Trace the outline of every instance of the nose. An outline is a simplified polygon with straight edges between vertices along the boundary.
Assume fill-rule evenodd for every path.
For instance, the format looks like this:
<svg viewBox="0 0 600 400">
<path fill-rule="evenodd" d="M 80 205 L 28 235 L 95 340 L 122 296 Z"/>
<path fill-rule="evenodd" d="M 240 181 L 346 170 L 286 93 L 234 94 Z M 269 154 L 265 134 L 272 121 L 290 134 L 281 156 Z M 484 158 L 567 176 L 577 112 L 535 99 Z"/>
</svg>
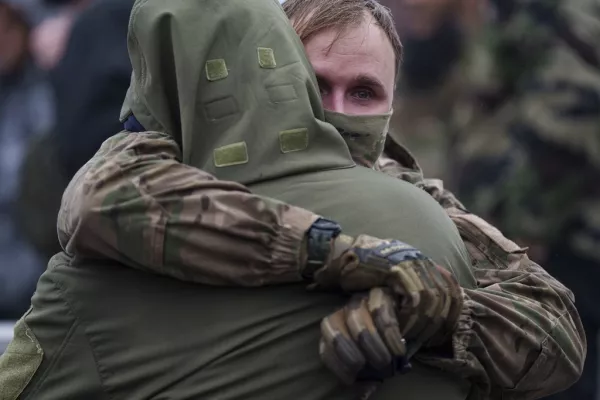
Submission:
<svg viewBox="0 0 600 400">
<path fill-rule="evenodd" d="M 332 111 L 340 113 L 344 113 L 345 109 L 345 95 L 344 90 L 338 88 L 334 88 L 328 93 L 323 97 L 323 103 L 325 110 Z"/>
</svg>

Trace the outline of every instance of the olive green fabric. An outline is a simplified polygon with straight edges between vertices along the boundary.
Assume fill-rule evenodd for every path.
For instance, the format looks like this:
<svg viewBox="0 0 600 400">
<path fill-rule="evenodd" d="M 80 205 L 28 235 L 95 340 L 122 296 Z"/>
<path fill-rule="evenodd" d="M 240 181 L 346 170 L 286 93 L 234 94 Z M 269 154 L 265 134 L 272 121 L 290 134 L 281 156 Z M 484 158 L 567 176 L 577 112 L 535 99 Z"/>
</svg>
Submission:
<svg viewBox="0 0 600 400">
<path fill-rule="evenodd" d="M 28 326 L 25 320 L 31 309 L 16 323 L 14 330 L 14 338 L 0 358 L 0 399 L 5 400 L 13 400 L 17 399 L 27 385 L 38 369 L 42 361 L 44 353 L 37 339 Z"/>
<path fill-rule="evenodd" d="M 473 288 L 477 285 L 471 269 L 469 255 L 455 225 L 436 201 L 424 191 L 404 181 L 397 180 L 378 172 L 358 166 L 347 170 L 321 172 L 288 177 L 251 186 L 252 192 L 275 198 L 297 206 L 309 209 L 325 217 L 334 219 L 341 224 L 345 233 L 351 235 L 366 234 L 384 238 L 394 238 L 412 245 L 452 272 L 462 287 Z"/>
<path fill-rule="evenodd" d="M 274 0 L 249 1 L 245 0 L 137 0 L 134 5 L 130 22 L 128 41 L 133 70 L 131 85 L 122 110 L 122 120 L 133 114 L 147 130 L 165 132 L 175 137 L 182 144 L 183 162 L 213 174 L 219 179 L 235 181 L 246 184 L 296 173 L 351 166 L 354 164 L 344 141 L 335 128 L 326 123 L 316 80 L 301 43 L 278 2 Z"/>
<path fill-rule="evenodd" d="M 210 172 L 221 178 L 249 184 L 254 192 L 299 205 L 339 221 L 348 234 L 362 233 L 405 240 L 453 271 L 465 287 L 473 286 L 467 254 L 455 228 L 442 209 L 425 192 L 374 171 L 354 166 L 344 139 L 332 125 L 326 124 L 314 77 L 299 42 L 277 1 L 221 0 L 137 0 L 130 20 L 129 47 L 134 70 L 122 117 L 133 113 L 146 129 L 171 133 L 182 145 L 184 162 Z M 28 322 L 46 355 L 22 398 L 53 400 L 72 398 L 124 400 L 166 399 L 349 400 L 359 397 L 356 388 L 345 387 L 322 365 L 318 353 L 320 320 L 347 302 L 345 294 L 307 293 L 303 284 L 250 289 L 205 287 L 142 272 L 105 261 L 73 262 L 62 254 L 54 257 L 39 283 Z M 383 400 L 466 399 L 470 386 L 463 379 L 418 365 L 412 374 L 387 381 L 373 398 Z"/>
<path fill-rule="evenodd" d="M 36 373 L 19 398 L 21 400 L 62 399 L 109 400 L 109 396 L 102 387 L 100 375 L 104 372 L 94 359 L 93 348 L 87 337 L 84 325 L 69 303 L 70 299 L 61 286 L 63 282 L 55 280 L 55 273 L 45 273 L 41 277 L 31 303 L 32 311 L 24 318 L 31 332 L 30 336 L 35 338 L 43 353 L 43 358 Z M 4 381 L 0 371 L 0 399 L 4 399 L 2 392 Z M 103 297 L 110 293 L 110 288 L 106 287 Z M 54 268 L 51 263 L 49 269 Z"/>
<path fill-rule="evenodd" d="M 383 152 L 385 142 L 389 127 L 392 112 L 384 114 L 368 115 L 351 115 L 325 110 L 325 120 L 336 128 L 345 140 L 354 161 L 360 165 L 372 167 Z"/>
<path fill-rule="evenodd" d="M 31 384 L 40 387 L 30 399 L 62 400 L 61 393 L 68 393 L 70 398 L 104 398 L 96 380 L 100 378 L 102 389 L 114 400 L 176 399 L 337 400 L 357 399 L 357 389 L 345 387 L 322 364 L 318 355 L 319 326 L 321 319 L 346 303 L 347 297 L 341 294 L 307 293 L 304 285 L 275 286 L 260 288 L 216 288 L 187 283 L 99 261 L 72 264 L 63 254 L 51 260 L 51 267 L 41 278 L 34 300 L 34 309 L 29 319 L 32 331 L 39 337 L 47 357 L 42 365 L 43 373 L 35 376 Z M 474 281 L 468 270 L 468 258 L 457 231 L 442 209 L 422 190 L 366 168 L 357 167 L 295 176 L 251 186 L 252 190 L 303 206 L 338 220 L 349 234 L 365 233 L 402 239 L 416 246 L 443 265 L 455 272 L 464 286 L 473 287 Z M 379 400 L 466 399 L 470 385 L 460 378 L 418 364 L 409 375 L 393 378 L 381 386 L 373 398 Z M 80 350 L 66 353 L 61 348 Z M 92 353 L 95 363 L 89 363 Z"/>
</svg>

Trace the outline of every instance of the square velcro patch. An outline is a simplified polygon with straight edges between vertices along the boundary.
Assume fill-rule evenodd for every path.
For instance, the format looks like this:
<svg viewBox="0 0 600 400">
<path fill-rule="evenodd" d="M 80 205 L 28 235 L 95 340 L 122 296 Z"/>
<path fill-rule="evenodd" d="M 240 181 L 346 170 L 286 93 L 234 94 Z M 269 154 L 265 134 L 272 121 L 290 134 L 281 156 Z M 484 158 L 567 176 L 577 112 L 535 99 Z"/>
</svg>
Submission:
<svg viewBox="0 0 600 400">
<path fill-rule="evenodd" d="M 279 134 L 280 146 L 282 153 L 288 153 L 292 152 L 305 150 L 308 146 L 308 129 L 304 128 L 296 129 L 282 131 Z"/>
<path fill-rule="evenodd" d="M 5 400 L 14 400 L 18 399 L 29 383 L 39 368 L 44 357 L 44 352 L 38 340 L 25 321 L 25 319 L 32 311 L 31 307 L 19 321 L 14 325 L 14 334 L 13 338 L 0 359 L 0 399 Z"/>
<path fill-rule="evenodd" d="M 267 48 L 258 47 L 257 52 L 258 50 L 258 57 L 259 65 L 263 68 L 271 69 L 276 67 L 276 62 L 273 49 Z"/>
<path fill-rule="evenodd" d="M 209 121 L 214 122 L 227 117 L 234 115 L 238 113 L 238 108 L 235 99 L 231 96 L 215 100 L 214 100 L 204 104 L 204 109 L 206 117 Z"/>
<path fill-rule="evenodd" d="M 214 163 L 216 167 L 224 167 L 238 165 L 247 163 L 249 160 L 246 143 L 244 142 L 238 142 L 232 144 L 220 147 L 214 150 L 213 155 L 214 159 Z"/>
<path fill-rule="evenodd" d="M 293 84 L 284 84 L 282 85 L 277 85 L 266 87 L 267 93 L 271 102 L 276 104 L 291 101 L 298 99 L 298 96 L 295 88 Z"/>
<path fill-rule="evenodd" d="M 205 67 L 207 79 L 210 81 L 215 81 L 223 79 L 228 76 L 228 72 L 226 64 L 224 59 L 216 59 L 212 60 L 207 60 Z"/>
</svg>

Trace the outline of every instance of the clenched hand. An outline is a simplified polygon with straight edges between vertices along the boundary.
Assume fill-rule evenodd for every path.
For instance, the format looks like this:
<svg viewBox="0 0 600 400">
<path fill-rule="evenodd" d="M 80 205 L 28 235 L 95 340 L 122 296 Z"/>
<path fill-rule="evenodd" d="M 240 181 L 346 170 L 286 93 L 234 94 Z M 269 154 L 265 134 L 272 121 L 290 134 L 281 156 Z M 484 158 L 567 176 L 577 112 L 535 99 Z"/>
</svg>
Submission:
<svg viewBox="0 0 600 400">
<path fill-rule="evenodd" d="M 315 271 L 311 288 L 340 288 L 347 292 L 358 293 L 373 289 L 368 295 L 354 296 L 347 306 L 325 319 L 322 324 L 321 354 L 324 361 L 343 381 L 352 382 L 365 367 L 377 370 L 390 369 L 397 362 L 402 369 L 406 364 L 406 348 L 399 344 L 403 337 L 418 346 L 434 346 L 442 343 L 452 334 L 462 308 L 462 290 L 453 275 L 410 245 L 396 240 L 384 240 L 364 235 L 354 238 L 340 234 L 331 243 L 331 252 L 321 268 Z"/>
</svg>

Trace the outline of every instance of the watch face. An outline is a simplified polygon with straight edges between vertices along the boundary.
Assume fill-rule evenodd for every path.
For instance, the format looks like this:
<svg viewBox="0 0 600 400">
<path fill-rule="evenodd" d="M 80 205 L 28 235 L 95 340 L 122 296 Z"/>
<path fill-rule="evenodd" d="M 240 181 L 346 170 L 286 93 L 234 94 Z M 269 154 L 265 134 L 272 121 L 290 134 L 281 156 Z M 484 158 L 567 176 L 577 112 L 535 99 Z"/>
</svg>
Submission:
<svg viewBox="0 0 600 400">
<path fill-rule="evenodd" d="M 313 227 L 318 229 L 321 230 L 329 230 L 334 231 L 341 230 L 341 227 L 336 223 L 332 221 L 324 219 L 318 219 L 313 225 Z"/>
</svg>

